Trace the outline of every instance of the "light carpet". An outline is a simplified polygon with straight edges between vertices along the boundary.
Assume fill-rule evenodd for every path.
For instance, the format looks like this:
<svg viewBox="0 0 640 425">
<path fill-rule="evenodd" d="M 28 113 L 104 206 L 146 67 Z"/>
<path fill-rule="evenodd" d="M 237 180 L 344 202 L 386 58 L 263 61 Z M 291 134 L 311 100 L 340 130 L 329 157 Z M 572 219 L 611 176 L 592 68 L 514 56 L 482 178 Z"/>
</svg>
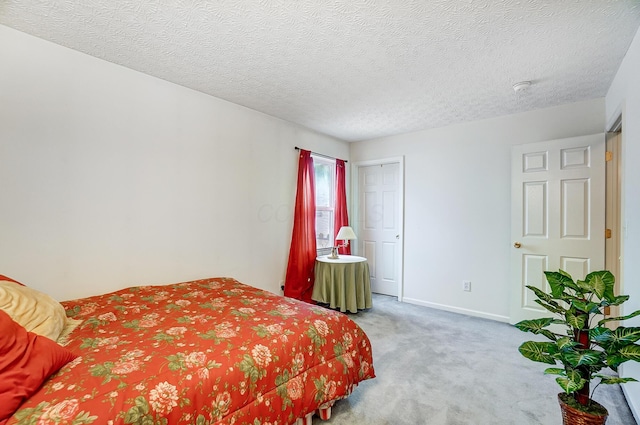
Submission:
<svg viewBox="0 0 640 425">
<path fill-rule="evenodd" d="M 532 424 L 559 425 L 563 423 L 556 395 L 561 391 L 553 376 L 544 375 L 545 364 L 529 361 L 520 355 L 518 348 L 523 341 L 536 338 L 531 334 L 522 332 L 508 324 L 399 302 L 393 297 L 374 294 L 372 309 L 350 315 L 366 332 L 372 343 L 376 378 L 361 383 L 347 399 L 337 402 L 332 409 L 332 416 L 327 422 L 314 417 L 313 424 L 358 425 L 414 425 L 418 424 L 441 425 L 526 425 Z M 619 386 L 603 386 L 596 388 L 594 398 L 609 410 L 607 425 L 632 425 L 636 424 Z"/>
</svg>

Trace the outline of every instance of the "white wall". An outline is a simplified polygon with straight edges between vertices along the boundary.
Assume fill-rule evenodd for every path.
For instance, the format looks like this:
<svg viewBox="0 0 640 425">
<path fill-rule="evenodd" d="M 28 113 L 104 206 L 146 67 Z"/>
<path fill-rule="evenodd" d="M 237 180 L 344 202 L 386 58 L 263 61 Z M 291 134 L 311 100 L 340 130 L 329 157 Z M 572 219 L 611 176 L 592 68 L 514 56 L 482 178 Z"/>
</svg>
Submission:
<svg viewBox="0 0 640 425">
<path fill-rule="evenodd" d="M 606 96 L 606 115 L 608 128 L 622 113 L 622 133 L 623 193 L 623 227 L 622 231 L 623 247 L 623 258 L 621 283 L 624 293 L 630 295 L 630 300 L 623 306 L 625 315 L 640 309 L 640 153 L 640 78 L 640 33 L 638 31 Z M 623 386 L 629 404 L 638 422 L 640 422 L 640 383 L 631 383 Z M 622 374 L 640 380 L 640 363 L 630 362 L 623 365 Z M 636 318 L 624 324 L 626 326 L 640 326 L 640 319 Z"/>
<path fill-rule="evenodd" d="M 298 156 L 295 145 L 348 160 L 349 144 L 236 105 L 88 56 L 0 25 L 0 272 L 61 299 L 84 296 L 136 284 L 161 284 L 212 276 L 229 276 L 276 293 L 285 274 L 291 233 Z"/>
<path fill-rule="evenodd" d="M 509 314 L 509 261 L 512 244 L 510 233 L 510 171 L 511 146 L 515 145 L 604 132 L 604 99 L 589 101 L 520 114 L 351 144 L 351 162 L 401 156 L 405 157 L 404 301 L 505 321 Z M 472 281 L 472 292 L 462 292 L 462 280 Z"/>
</svg>

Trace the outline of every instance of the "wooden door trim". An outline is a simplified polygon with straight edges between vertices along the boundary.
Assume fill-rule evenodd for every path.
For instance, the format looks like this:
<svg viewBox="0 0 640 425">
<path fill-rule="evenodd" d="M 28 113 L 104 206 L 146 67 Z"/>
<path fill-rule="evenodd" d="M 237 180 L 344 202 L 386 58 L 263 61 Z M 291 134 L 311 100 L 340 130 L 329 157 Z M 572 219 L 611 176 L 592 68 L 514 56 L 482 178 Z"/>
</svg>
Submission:
<svg viewBox="0 0 640 425">
<path fill-rule="evenodd" d="M 606 171 L 606 177 L 607 181 L 606 190 L 606 227 L 611 230 L 611 237 L 606 239 L 605 256 L 605 268 L 611 271 L 616 278 L 616 286 L 615 290 L 616 294 L 621 293 L 620 280 L 621 262 L 620 264 L 621 250 L 621 202 L 621 176 L 620 172 L 621 144 L 621 131 L 607 133 L 606 148 L 608 152 L 612 152 L 612 159 L 607 162 Z"/>
<path fill-rule="evenodd" d="M 351 206 L 350 223 L 355 226 L 354 230 L 358 235 L 360 230 L 358 220 L 354 219 L 358 216 L 360 208 L 359 201 L 360 196 L 359 183 L 359 172 L 361 167 L 366 167 L 376 165 L 395 164 L 399 164 L 399 183 L 398 192 L 399 222 L 399 230 L 400 240 L 398 244 L 398 268 L 397 272 L 398 288 L 398 301 L 403 302 L 404 286 L 404 156 L 393 157 L 362 161 L 355 162 L 351 164 L 351 178 L 353 193 Z"/>
</svg>

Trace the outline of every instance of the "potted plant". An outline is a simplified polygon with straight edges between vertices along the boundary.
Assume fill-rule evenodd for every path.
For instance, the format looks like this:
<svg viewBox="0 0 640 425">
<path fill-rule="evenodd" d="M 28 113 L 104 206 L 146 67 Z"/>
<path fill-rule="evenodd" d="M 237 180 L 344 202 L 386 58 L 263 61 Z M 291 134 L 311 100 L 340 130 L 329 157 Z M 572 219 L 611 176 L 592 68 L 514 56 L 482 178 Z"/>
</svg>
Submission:
<svg viewBox="0 0 640 425">
<path fill-rule="evenodd" d="M 574 281 L 568 273 L 562 270 L 556 272 L 544 271 L 551 291 L 547 293 L 533 286 L 527 286 L 537 297 L 536 302 L 557 317 L 521 321 L 515 325 L 520 330 L 542 335 L 551 341 L 526 341 L 518 349 L 525 358 L 538 362 L 562 366 L 546 368 L 545 374 L 557 375 L 556 381 L 565 392 L 558 394 L 564 424 L 604 424 L 608 415 L 606 408 L 591 399 L 590 384 L 595 380 L 599 381 L 593 390 L 600 384 L 614 384 L 637 381 L 633 378 L 624 378 L 601 373 L 608 368 L 616 372 L 619 365 L 629 360 L 640 361 L 640 345 L 636 344 L 640 337 L 640 327 L 606 327 L 611 322 L 624 320 L 640 315 L 640 310 L 621 317 L 606 317 L 604 308 L 621 305 L 630 298 L 626 295 L 614 296 L 615 278 L 611 272 L 605 270 L 589 273 L 584 280 Z M 566 328 L 566 334 L 560 333 L 559 329 Z"/>
</svg>

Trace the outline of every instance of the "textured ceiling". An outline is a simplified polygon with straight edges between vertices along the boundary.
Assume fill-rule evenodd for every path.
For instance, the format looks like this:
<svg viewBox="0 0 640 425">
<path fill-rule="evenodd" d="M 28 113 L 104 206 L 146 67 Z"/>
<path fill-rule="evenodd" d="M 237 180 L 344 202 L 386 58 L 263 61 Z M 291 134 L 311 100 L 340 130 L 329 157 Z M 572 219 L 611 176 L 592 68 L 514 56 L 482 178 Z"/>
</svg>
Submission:
<svg viewBox="0 0 640 425">
<path fill-rule="evenodd" d="M 248 107 L 350 142 L 531 110 L 604 96 L 640 24 L 640 2 L 633 0 L 208 0 L 0 0 L 0 23 L 49 41 Z M 532 80 L 531 88 L 515 94 L 511 85 L 522 80 Z"/>
</svg>

